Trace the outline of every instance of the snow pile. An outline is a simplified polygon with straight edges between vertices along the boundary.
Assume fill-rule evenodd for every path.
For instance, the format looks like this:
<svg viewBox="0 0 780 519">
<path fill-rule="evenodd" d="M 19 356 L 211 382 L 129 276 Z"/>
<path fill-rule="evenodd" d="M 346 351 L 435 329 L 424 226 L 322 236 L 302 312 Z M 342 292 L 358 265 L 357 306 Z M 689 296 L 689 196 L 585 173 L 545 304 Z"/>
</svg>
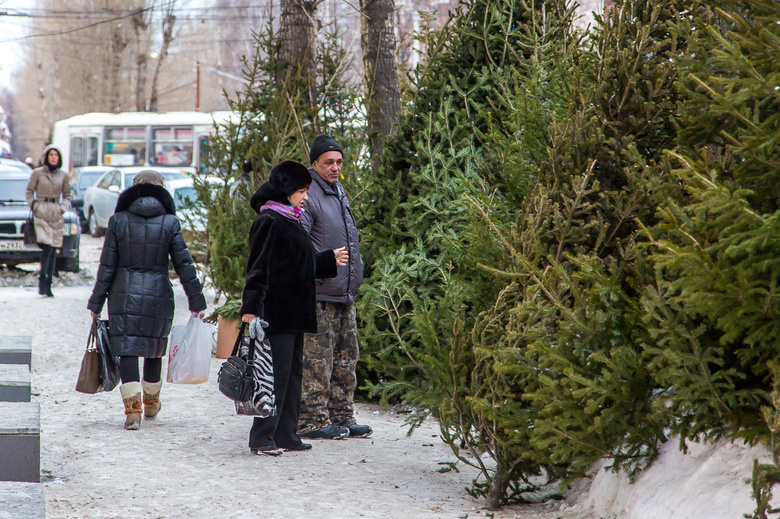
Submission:
<svg viewBox="0 0 780 519">
<path fill-rule="evenodd" d="M 653 465 L 638 476 L 636 482 L 632 485 L 625 474 L 617 474 L 604 468 L 602 463 L 588 490 L 579 496 L 571 511 L 589 510 L 595 513 L 594 517 L 613 517 L 617 519 L 701 519 L 738 518 L 755 510 L 755 503 L 751 496 L 750 479 L 754 459 L 769 463 L 769 453 L 761 446 L 749 447 L 741 441 L 732 442 L 724 441 L 713 444 L 687 443 L 688 452 L 684 454 L 679 448 L 679 439 L 674 437 L 663 446 L 659 458 Z M 780 500 L 775 496 L 773 506 L 780 506 Z"/>
</svg>

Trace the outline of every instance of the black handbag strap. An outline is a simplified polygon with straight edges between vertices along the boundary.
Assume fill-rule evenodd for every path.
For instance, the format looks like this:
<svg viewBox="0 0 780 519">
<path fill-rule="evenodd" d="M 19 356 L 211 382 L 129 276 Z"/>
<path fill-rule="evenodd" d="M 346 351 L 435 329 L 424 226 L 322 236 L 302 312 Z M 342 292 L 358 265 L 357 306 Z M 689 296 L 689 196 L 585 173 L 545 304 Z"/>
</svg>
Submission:
<svg viewBox="0 0 780 519">
<path fill-rule="evenodd" d="M 231 356 L 234 356 L 238 354 L 240 346 L 242 342 L 244 335 L 247 323 L 242 321 L 237 338 L 231 353 Z"/>
<path fill-rule="evenodd" d="M 247 324 L 247 323 L 242 321 L 242 323 L 240 327 L 238 336 L 234 345 L 231 355 L 232 356 L 238 355 L 240 346 L 243 340 Z M 253 365 L 255 349 L 255 339 L 251 338 L 248 349 L 247 362 L 248 367 L 247 372 L 250 372 L 251 368 L 249 368 Z"/>
</svg>

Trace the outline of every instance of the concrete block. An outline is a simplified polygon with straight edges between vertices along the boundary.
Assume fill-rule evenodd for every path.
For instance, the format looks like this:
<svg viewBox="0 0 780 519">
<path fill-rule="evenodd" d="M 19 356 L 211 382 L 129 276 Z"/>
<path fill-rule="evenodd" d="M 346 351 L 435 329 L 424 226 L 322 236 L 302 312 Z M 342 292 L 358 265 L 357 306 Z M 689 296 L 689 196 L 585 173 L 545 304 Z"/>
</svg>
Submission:
<svg viewBox="0 0 780 519">
<path fill-rule="evenodd" d="M 0 519 L 45 519 L 45 504 L 43 484 L 39 483 L 11 482 L 0 482 Z"/>
<path fill-rule="evenodd" d="M 30 371 L 28 366 L 19 364 L 0 364 L 0 402 L 30 402 L 31 396 L 31 392 L 30 388 L 31 384 Z"/>
<path fill-rule="evenodd" d="M 13 481 L 40 482 L 40 406 L 38 402 L 0 402 L 0 481 Z"/>
<path fill-rule="evenodd" d="M 0 364 L 26 364 L 29 368 L 31 365 L 32 340 L 30 336 L 0 336 Z"/>
</svg>

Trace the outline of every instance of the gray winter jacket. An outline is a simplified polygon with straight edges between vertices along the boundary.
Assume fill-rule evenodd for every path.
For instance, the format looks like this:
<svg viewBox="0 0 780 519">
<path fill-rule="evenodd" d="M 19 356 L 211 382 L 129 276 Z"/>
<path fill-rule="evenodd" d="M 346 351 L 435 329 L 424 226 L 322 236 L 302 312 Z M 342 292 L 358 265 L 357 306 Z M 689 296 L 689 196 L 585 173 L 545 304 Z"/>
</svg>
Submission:
<svg viewBox="0 0 780 519">
<path fill-rule="evenodd" d="M 338 267 L 338 273 L 335 278 L 317 279 L 317 302 L 354 303 L 356 294 L 363 279 L 363 264 L 360 256 L 358 231 L 344 190 L 339 181 L 330 187 L 314 169 L 308 168 L 313 180 L 308 192 L 309 198 L 305 206 L 301 221 L 303 227 L 309 234 L 313 245 L 317 253 L 346 246 L 349 254 L 349 261 L 346 266 Z"/>
</svg>

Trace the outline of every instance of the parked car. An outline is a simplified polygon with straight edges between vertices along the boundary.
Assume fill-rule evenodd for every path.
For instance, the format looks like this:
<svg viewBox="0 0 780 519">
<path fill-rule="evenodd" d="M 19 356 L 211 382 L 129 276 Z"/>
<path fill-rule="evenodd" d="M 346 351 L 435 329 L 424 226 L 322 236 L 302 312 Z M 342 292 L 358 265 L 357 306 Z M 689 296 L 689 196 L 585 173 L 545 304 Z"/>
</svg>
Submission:
<svg viewBox="0 0 780 519">
<path fill-rule="evenodd" d="M 134 177 L 142 171 L 151 169 L 149 167 L 140 166 L 136 167 L 115 168 L 107 170 L 96 184 L 87 188 L 83 198 L 83 210 L 88 223 L 89 233 L 95 237 L 102 236 L 108 224 L 108 220 L 114 213 L 119 194 L 132 184 Z M 166 182 L 190 177 L 185 171 L 174 168 L 153 168 L 162 175 Z"/>
<path fill-rule="evenodd" d="M 32 169 L 29 165 L 24 162 L 15 159 L 5 158 L 0 158 L 0 166 L 9 166 L 21 171 L 27 173 L 28 175 L 32 173 Z"/>
<path fill-rule="evenodd" d="M 207 229 L 208 213 L 206 209 L 197 199 L 193 178 L 166 181 L 165 186 L 172 195 L 176 210 L 176 215 L 180 222 L 183 236 L 194 259 L 198 262 L 205 262 L 207 258 Z M 202 181 L 212 185 L 224 184 L 223 180 L 215 177 L 201 176 Z"/>
<path fill-rule="evenodd" d="M 82 232 L 88 231 L 88 221 L 84 213 L 83 206 L 84 195 L 88 187 L 95 185 L 106 172 L 112 169 L 110 166 L 86 166 L 79 169 L 73 184 L 71 185 L 72 195 L 72 206 L 79 216 Z"/>
<path fill-rule="evenodd" d="M 23 231 L 31 210 L 27 204 L 25 193 L 30 174 L 11 166 L 0 165 L 0 264 L 4 264 L 8 267 L 13 267 L 19 264 L 34 263 L 40 262 L 41 250 L 36 246 L 25 246 L 23 242 Z M 57 271 L 79 272 L 80 227 L 78 217 L 75 211 L 69 209 L 64 216 L 64 232 L 62 248 L 57 250 Z"/>
</svg>

